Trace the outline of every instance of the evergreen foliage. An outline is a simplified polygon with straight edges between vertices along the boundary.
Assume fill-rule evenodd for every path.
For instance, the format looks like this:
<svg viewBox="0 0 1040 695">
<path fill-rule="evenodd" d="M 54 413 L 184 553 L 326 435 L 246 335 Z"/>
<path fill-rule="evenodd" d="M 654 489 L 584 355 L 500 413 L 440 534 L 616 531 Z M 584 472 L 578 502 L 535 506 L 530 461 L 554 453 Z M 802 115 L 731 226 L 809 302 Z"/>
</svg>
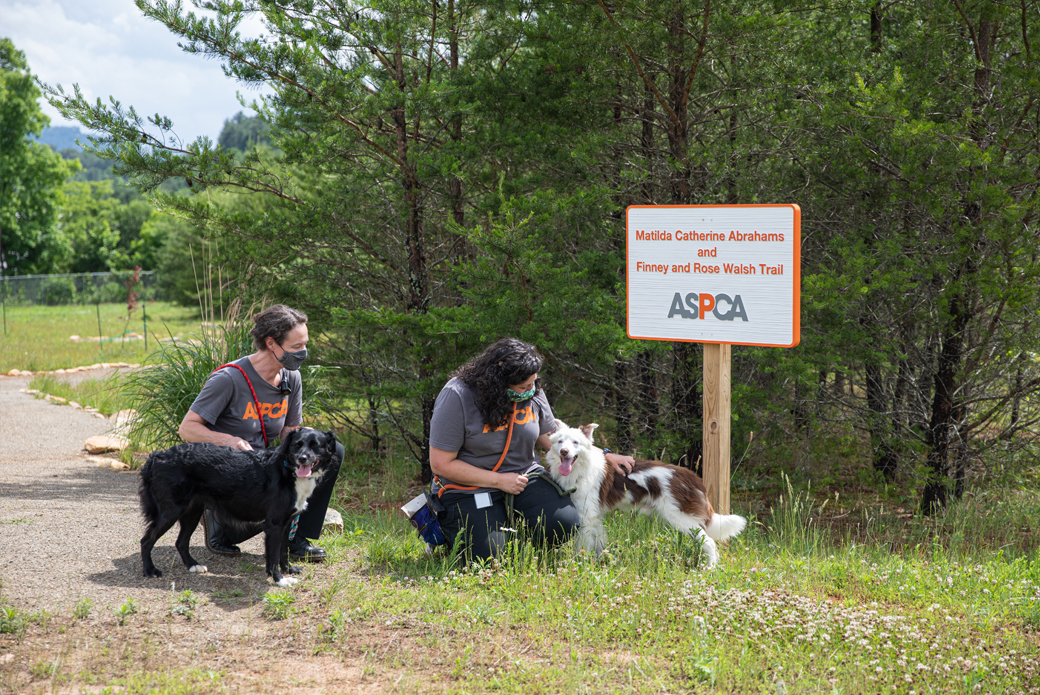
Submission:
<svg viewBox="0 0 1040 695">
<path fill-rule="evenodd" d="M 608 3 L 304 0 L 282 3 L 213 1 L 204 17 L 167 1 L 136 0 L 141 11 L 179 36 L 186 51 L 221 60 L 228 75 L 274 92 L 251 105 L 260 121 L 235 116 L 227 140 L 179 142 L 169 121 L 51 87 L 51 103 L 98 135 L 89 149 L 148 191 L 182 178 L 195 195 L 154 194 L 161 206 L 224 245 L 219 254 L 250 298 L 275 297 L 304 309 L 319 326 L 322 359 L 336 379 L 330 412 L 381 450 L 390 438 L 410 451 L 428 475 L 428 426 L 434 398 L 449 371 L 499 336 L 513 335 L 536 344 L 546 356 L 548 393 L 560 415 L 575 422 L 612 414 L 611 445 L 695 467 L 700 454 L 700 350 L 688 343 L 637 343 L 624 336 L 624 209 L 633 204 L 799 203 L 803 212 L 803 336 L 796 350 L 734 349 L 735 440 L 755 431 L 775 451 L 845 437 L 844 451 L 865 447 L 878 475 L 920 485 L 922 510 L 928 514 L 963 492 L 969 472 L 987 474 L 985 462 L 1031 456 L 1040 372 L 1030 348 L 1037 313 L 1038 187 L 1040 88 L 1031 50 L 1040 42 L 1040 24 L 1026 8 L 979 0 L 890 4 L 859 0 L 841 4 L 626 0 Z M 246 15 L 260 15 L 269 32 L 260 39 L 244 39 L 235 29 Z M 236 151 L 262 121 L 275 148 Z"/>
</svg>

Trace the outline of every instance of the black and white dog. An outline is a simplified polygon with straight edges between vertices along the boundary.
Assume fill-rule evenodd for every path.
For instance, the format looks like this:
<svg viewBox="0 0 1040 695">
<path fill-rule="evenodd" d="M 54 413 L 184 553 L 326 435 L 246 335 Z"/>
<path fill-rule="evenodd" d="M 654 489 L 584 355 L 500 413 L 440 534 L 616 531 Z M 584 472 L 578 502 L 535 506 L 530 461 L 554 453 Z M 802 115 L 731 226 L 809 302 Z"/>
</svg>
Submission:
<svg viewBox="0 0 1040 695">
<path fill-rule="evenodd" d="M 288 564 L 288 538 L 292 517 L 305 509 L 307 499 L 330 464 L 336 451 L 336 440 L 333 433 L 301 428 L 288 434 L 279 448 L 260 451 L 240 451 L 212 444 L 188 443 L 152 453 L 142 468 L 139 495 L 146 528 L 140 543 L 144 577 L 161 577 L 161 571 L 152 563 L 151 552 L 155 544 L 176 522 L 180 521 L 180 531 L 175 546 L 189 572 L 206 572 L 207 568 L 189 554 L 190 539 L 206 507 L 222 510 L 232 517 L 245 521 L 261 522 L 265 535 L 266 570 L 277 586 L 289 586 L 297 581 L 282 574 L 298 574 L 301 570 Z"/>
<path fill-rule="evenodd" d="M 680 531 L 700 540 L 706 556 L 708 570 L 719 561 L 715 541 L 723 541 L 740 533 L 746 526 L 745 518 L 738 515 L 724 515 L 716 513 L 707 499 L 703 480 L 690 470 L 658 461 L 637 459 L 631 472 L 625 476 L 617 475 L 612 467 L 606 463 L 603 452 L 592 445 L 592 433 L 598 425 L 592 424 L 579 428 L 571 428 L 561 421 L 556 419 L 557 428 L 549 437 L 552 445 L 546 456 L 546 466 L 550 474 L 564 488 L 574 488 L 572 498 L 579 512 L 581 524 L 577 537 L 578 548 L 597 555 L 603 552 L 608 541 L 603 517 L 616 510 L 636 510 L 644 514 L 654 514 Z"/>
</svg>

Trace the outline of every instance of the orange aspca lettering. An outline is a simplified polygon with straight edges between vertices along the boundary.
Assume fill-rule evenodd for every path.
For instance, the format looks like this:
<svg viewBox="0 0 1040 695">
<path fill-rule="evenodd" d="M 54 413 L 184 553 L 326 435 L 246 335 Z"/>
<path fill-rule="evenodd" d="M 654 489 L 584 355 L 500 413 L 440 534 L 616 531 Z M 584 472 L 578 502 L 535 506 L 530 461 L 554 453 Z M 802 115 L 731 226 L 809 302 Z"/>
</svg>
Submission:
<svg viewBox="0 0 1040 695">
<path fill-rule="evenodd" d="M 515 424 L 522 425 L 532 421 L 535 419 L 535 415 L 533 407 L 530 405 L 523 409 L 518 409 L 514 417 Z"/>
<path fill-rule="evenodd" d="M 516 410 L 514 416 L 514 423 L 518 425 L 523 425 L 536 419 L 536 415 L 534 411 L 533 405 L 529 405 L 524 408 Z M 493 429 L 486 423 L 483 428 L 482 433 L 496 432 L 506 430 L 509 423 L 505 423 Z"/>
<path fill-rule="evenodd" d="M 287 398 L 276 404 L 272 404 L 268 417 L 272 419 L 278 419 L 284 417 L 287 411 Z"/>
<path fill-rule="evenodd" d="M 260 403 L 260 414 L 269 419 L 275 420 L 284 417 L 287 411 L 287 397 L 279 403 Z M 242 418 L 244 420 L 250 419 L 255 420 L 259 419 L 258 415 L 253 403 L 249 402 Z"/>
</svg>

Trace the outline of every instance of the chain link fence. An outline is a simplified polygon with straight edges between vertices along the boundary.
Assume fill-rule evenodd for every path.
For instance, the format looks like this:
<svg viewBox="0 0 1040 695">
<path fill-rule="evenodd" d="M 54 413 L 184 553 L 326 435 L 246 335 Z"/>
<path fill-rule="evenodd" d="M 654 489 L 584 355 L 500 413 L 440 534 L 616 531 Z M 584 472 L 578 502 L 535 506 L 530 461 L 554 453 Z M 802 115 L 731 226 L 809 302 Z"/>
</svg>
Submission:
<svg viewBox="0 0 1040 695">
<path fill-rule="evenodd" d="M 134 294 L 136 302 L 149 301 L 166 301 L 165 293 L 154 271 L 123 271 L 73 274 L 36 275 L 0 277 L 0 300 L 5 306 L 60 305 L 114 303 L 127 303 Z"/>
</svg>

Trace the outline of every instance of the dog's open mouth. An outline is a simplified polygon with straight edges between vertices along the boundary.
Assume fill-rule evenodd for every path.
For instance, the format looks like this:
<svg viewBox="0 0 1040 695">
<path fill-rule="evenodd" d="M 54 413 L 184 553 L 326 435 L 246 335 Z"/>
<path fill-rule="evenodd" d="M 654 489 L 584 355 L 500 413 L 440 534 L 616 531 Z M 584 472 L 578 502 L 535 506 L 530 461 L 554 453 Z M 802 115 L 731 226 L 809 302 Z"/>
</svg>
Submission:
<svg viewBox="0 0 1040 695">
<path fill-rule="evenodd" d="M 569 475 L 576 457 L 561 457 L 560 461 L 560 465 L 559 469 L 560 475 L 565 476 Z"/>
<path fill-rule="evenodd" d="M 309 477 L 312 473 L 312 466 L 302 465 L 297 468 L 297 477 L 301 478 L 305 478 Z"/>
</svg>

